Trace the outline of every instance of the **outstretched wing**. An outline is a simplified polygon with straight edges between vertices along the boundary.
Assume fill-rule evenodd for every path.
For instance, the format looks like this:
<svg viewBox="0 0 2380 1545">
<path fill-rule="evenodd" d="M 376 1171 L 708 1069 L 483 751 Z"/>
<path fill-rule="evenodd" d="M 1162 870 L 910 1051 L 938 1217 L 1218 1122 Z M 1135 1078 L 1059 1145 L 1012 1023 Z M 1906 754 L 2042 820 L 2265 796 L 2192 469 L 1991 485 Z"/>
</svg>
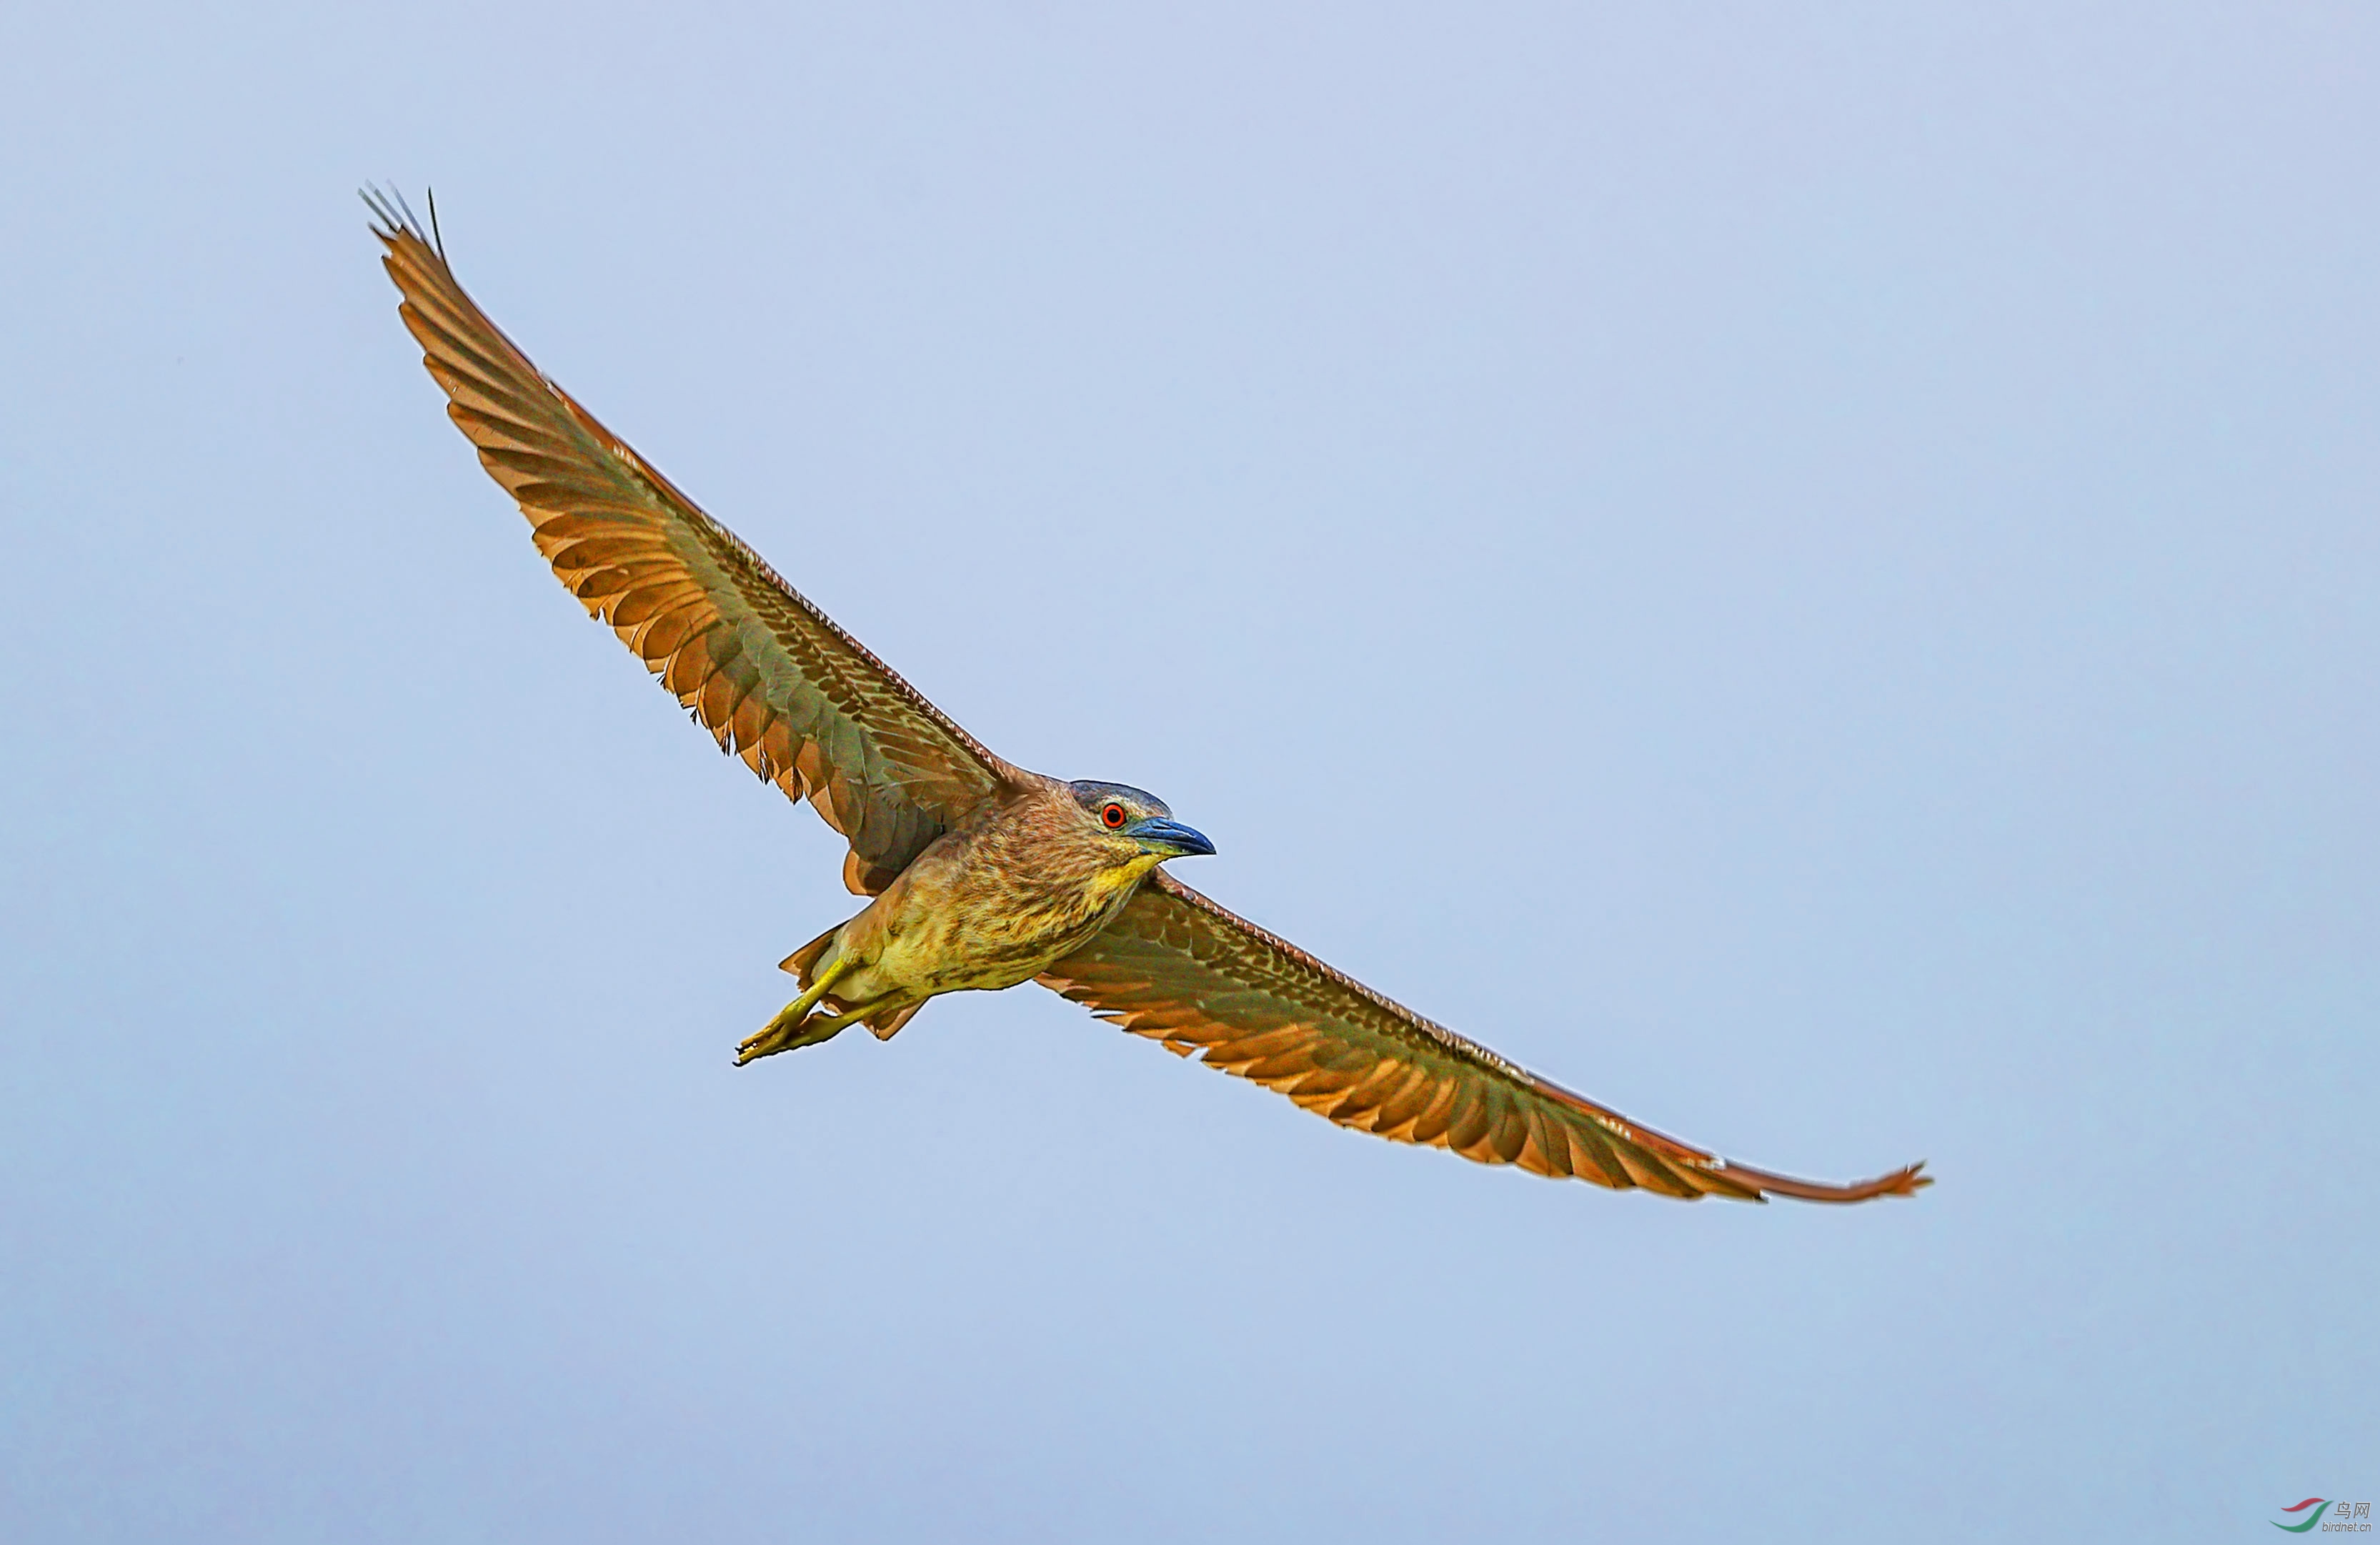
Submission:
<svg viewBox="0 0 2380 1545">
<path fill-rule="evenodd" d="M 851 845 L 844 879 L 856 894 L 880 892 L 933 839 L 1002 786 L 1014 772 L 781 578 L 731 532 L 699 509 L 547 378 L 475 305 L 407 211 L 369 194 L 405 323 L 425 350 L 424 363 L 450 398 L 449 411 L 492 478 L 517 500 L 536 542 L 565 586 L 606 624 L 720 742 L 795 800 L 806 797 Z"/>
<path fill-rule="evenodd" d="M 1694 1198 L 1709 1194 L 1758 1201 L 1772 1194 L 1815 1201 L 1845 1202 L 1913 1192 L 1931 1183 L 1916 1164 L 1873 1180 L 1841 1186 L 1799 1180 L 1738 1165 L 1645 1127 L 1537 1077 L 1389 1000 L 1160 872 L 1086 946 L 1056 963 L 1038 980 L 1112 1022 L 1229 1073 L 1260 1083 L 1336 1123 L 1395 1140 L 1443 1147 L 1478 1162 L 1519 1165 L 1534 1174 Z"/>
</svg>

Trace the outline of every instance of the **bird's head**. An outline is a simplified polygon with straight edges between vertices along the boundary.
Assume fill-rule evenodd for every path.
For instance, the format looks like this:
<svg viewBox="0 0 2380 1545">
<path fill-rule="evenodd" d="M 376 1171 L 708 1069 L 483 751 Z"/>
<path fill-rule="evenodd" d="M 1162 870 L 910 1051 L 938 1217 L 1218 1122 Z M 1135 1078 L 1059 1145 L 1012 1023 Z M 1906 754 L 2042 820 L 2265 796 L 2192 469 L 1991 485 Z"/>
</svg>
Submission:
<svg viewBox="0 0 2380 1545">
<path fill-rule="evenodd" d="M 1068 785 L 1076 806 L 1119 864 L 1151 864 L 1178 857 L 1214 854 L 1214 845 L 1199 832 L 1173 819 L 1165 803 L 1145 790 L 1123 785 L 1092 781 L 1076 781 Z"/>
</svg>

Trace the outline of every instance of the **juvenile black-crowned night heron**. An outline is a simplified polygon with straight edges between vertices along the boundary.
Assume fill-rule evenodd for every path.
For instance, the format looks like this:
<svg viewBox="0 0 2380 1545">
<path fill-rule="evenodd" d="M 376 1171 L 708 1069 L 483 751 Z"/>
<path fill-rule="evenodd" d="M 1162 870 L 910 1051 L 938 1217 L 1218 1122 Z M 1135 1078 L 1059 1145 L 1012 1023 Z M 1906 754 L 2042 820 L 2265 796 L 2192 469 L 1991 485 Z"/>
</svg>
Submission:
<svg viewBox="0 0 2380 1545">
<path fill-rule="evenodd" d="M 1278 1091 L 1332 1122 L 1394 1140 L 1443 1147 L 1474 1161 L 1672 1196 L 1851 1201 L 1913 1192 L 1929 1183 L 1915 1165 L 1852 1186 L 1806 1182 L 1733 1163 L 1642 1126 L 1528 1072 L 1360 984 L 1179 882 L 1159 866 L 1214 847 L 1151 795 L 1123 784 L 1058 781 L 995 756 L 830 620 L 541 373 L 467 297 L 435 244 L 400 203 L 370 196 L 404 320 L 488 472 L 516 499 L 559 579 L 735 755 L 849 840 L 844 881 L 869 904 L 786 958 L 802 992 L 740 1050 L 739 1064 L 824 1040 L 855 1023 L 888 1039 L 936 994 L 1038 981 L 1135 1033 Z"/>
</svg>

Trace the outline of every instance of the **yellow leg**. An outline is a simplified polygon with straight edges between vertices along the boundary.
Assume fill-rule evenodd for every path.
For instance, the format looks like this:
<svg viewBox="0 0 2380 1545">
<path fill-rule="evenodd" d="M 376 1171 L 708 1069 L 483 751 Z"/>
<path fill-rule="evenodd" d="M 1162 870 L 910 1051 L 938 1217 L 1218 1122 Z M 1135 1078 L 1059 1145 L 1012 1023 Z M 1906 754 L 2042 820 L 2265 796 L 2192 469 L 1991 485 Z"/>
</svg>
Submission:
<svg viewBox="0 0 2380 1545">
<path fill-rule="evenodd" d="M 779 1012 L 762 1030 L 741 1044 L 736 1060 L 737 1066 L 776 1052 L 824 1041 L 851 1021 L 832 1016 L 820 1016 L 816 1029 L 824 1033 L 801 1034 L 805 1021 L 833 984 L 855 964 L 849 958 L 837 958 L 820 971 L 808 988 Z"/>
</svg>

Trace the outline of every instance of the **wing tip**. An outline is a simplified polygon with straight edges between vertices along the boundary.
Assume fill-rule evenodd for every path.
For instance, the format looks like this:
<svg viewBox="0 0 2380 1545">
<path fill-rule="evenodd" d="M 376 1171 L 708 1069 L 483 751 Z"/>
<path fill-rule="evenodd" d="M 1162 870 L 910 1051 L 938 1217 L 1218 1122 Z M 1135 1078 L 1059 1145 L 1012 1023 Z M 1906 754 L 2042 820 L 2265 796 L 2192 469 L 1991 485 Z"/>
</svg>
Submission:
<svg viewBox="0 0 2380 1545">
<path fill-rule="evenodd" d="M 374 216 L 369 227 L 381 241 L 393 248 L 407 237 L 433 252 L 442 263 L 445 261 L 435 206 L 434 190 L 424 189 L 431 217 L 426 225 L 415 214 L 400 189 L 367 183 L 357 191 Z"/>
<path fill-rule="evenodd" d="M 1921 1160 L 1888 1174 L 1868 1180 L 1840 1185 L 1806 1181 L 1754 1170 L 1746 1166 L 1729 1165 L 1726 1169 L 1760 1192 L 1760 1199 L 1777 1196 L 1815 1202 L 1854 1203 L 1888 1197 L 1910 1198 L 1934 1184 L 1934 1176 L 1924 1174 L 1926 1161 Z"/>
</svg>

